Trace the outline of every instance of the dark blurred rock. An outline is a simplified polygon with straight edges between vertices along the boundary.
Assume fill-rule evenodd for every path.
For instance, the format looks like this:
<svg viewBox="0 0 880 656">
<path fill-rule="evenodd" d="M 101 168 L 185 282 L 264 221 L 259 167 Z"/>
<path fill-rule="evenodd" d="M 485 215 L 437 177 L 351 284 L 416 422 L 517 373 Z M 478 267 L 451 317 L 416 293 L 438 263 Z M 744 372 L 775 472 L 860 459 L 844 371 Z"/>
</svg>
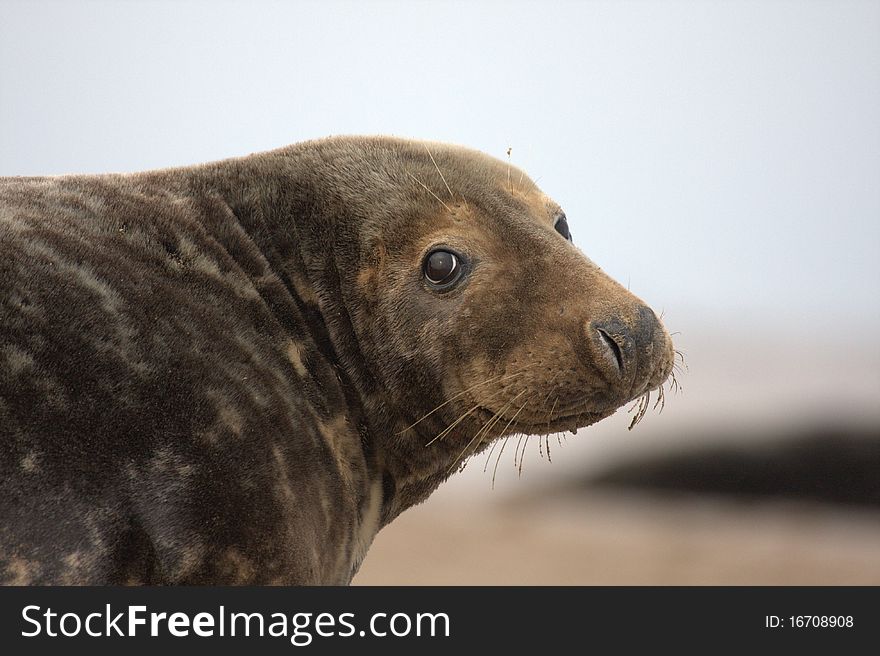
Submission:
<svg viewBox="0 0 880 656">
<path fill-rule="evenodd" d="M 763 439 L 751 434 L 746 444 L 732 436 L 713 437 L 712 443 L 730 445 L 739 442 L 738 446 L 709 446 L 679 451 L 648 459 L 626 462 L 574 484 L 577 489 L 609 486 L 689 493 L 732 495 L 745 498 L 772 497 L 880 507 L 880 427 L 830 427 L 826 426 L 768 433 Z"/>
</svg>

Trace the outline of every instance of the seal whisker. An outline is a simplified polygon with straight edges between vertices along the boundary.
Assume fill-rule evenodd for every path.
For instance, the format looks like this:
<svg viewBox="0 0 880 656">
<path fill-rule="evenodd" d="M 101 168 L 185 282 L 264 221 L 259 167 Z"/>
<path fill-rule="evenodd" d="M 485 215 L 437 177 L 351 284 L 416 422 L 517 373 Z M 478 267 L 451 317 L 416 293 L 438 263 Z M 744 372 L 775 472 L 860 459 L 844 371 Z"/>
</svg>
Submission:
<svg viewBox="0 0 880 656">
<path fill-rule="evenodd" d="M 658 387 L 658 397 L 654 404 L 653 409 L 656 410 L 659 404 L 660 408 L 659 412 L 661 413 L 665 407 L 665 400 L 664 389 L 662 385 Z"/>
<path fill-rule="evenodd" d="M 524 458 L 529 444 L 529 440 L 530 436 L 524 433 L 521 436 L 521 440 L 523 440 L 523 445 L 521 453 L 520 452 L 518 471 L 518 476 L 521 477 L 523 466 Z"/>
<path fill-rule="evenodd" d="M 496 417 L 492 425 L 488 427 L 487 432 L 490 430 L 502 420 L 503 420 L 503 413 L 515 403 L 527 390 L 525 389 L 515 396 L 497 413 L 496 412 Z M 509 425 L 509 421 L 507 426 L 499 433 L 497 437 L 501 437 L 504 433 Z"/>
<path fill-rule="evenodd" d="M 426 443 L 425 447 L 429 446 L 435 442 L 442 439 L 446 435 L 453 429 L 472 412 L 482 407 L 478 404 L 477 404 L 462 414 L 452 423 L 445 428 L 433 438 Z"/>
<path fill-rule="evenodd" d="M 515 420 L 516 418 L 521 412 L 527 404 L 530 399 L 526 399 L 526 400 L 520 407 L 515 414 L 511 418 L 502 430 L 499 435 L 503 435 L 510 426 Z"/>
<path fill-rule="evenodd" d="M 552 394 L 554 390 L 553 386 L 560 375 L 562 375 L 565 371 L 561 370 L 556 373 L 547 386 L 550 388 L 547 394 L 542 401 L 541 405 L 543 410 L 546 406 L 546 404 Z"/>
<path fill-rule="evenodd" d="M 674 394 L 681 393 L 682 389 L 679 383 L 675 374 L 675 369 L 670 373 L 670 377 L 671 381 L 670 386 Z"/>
<path fill-rule="evenodd" d="M 471 445 L 479 438 L 487 433 L 497 420 L 500 415 L 511 405 L 511 401 L 508 401 L 497 411 L 477 430 L 476 434 L 472 437 L 454 460 L 453 465 L 458 461 Z"/>
<path fill-rule="evenodd" d="M 527 400 L 521 405 L 519 409 L 509 421 L 505 427 L 500 433 L 502 436 L 507 429 L 516 418 L 528 402 L 529 399 L 525 399 Z M 498 465 L 500 461 L 500 458 L 503 452 L 504 444 L 498 457 L 493 474 L 492 486 L 494 490 L 495 477 L 496 477 Z M 506 446 L 506 439 L 505 444 Z"/>
<path fill-rule="evenodd" d="M 425 149 L 434 165 L 453 201 L 456 199 L 448 183 L 443 175 L 432 154 L 428 148 L 427 144 L 423 144 Z"/>
<path fill-rule="evenodd" d="M 486 461 L 484 465 L 483 472 L 484 473 L 486 472 L 491 456 L 495 449 L 499 441 L 497 440 L 493 442 L 491 447 L 487 455 Z"/>
<path fill-rule="evenodd" d="M 500 440 L 494 440 L 492 443 L 492 447 L 489 451 L 489 455 L 486 456 L 486 463 L 483 467 L 483 472 L 485 475 L 486 470 L 489 466 L 489 462 L 492 458 L 492 454 L 495 450 L 495 447 L 497 447 Z M 508 403 L 502 408 L 500 412 L 504 412 L 510 404 Z M 500 413 L 496 412 L 493 418 L 498 417 Z"/>
<path fill-rule="evenodd" d="M 509 436 L 505 438 L 504 437 L 504 441 L 497 457 L 495 465 L 493 472 L 491 488 L 494 489 L 496 474 L 497 474 L 498 464 L 508 441 L 509 440 Z"/>
<path fill-rule="evenodd" d="M 553 418 L 553 414 L 558 403 L 559 398 L 558 395 L 555 398 L 553 405 L 551 408 L 549 415 L 548 413 L 547 425 L 547 429 L 549 430 L 550 422 L 551 424 Z"/>
<path fill-rule="evenodd" d="M 503 390 L 496 390 L 496 392 L 492 394 L 487 397 L 486 401 L 491 401 L 495 399 L 500 396 L 503 392 Z M 450 426 L 445 429 L 441 432 L 444 438 L 454 426 Z M 474 410 L 483 407 L 480 403 L 469 410 L 467 414 L 468 414 Z M 462 416 L 459 420 L 463 418 Z M 456 425 L 458 422 L 456 420 Z"/>
<path fill-rule="evenodd" d="M 651 391 L 648 391 L 641 395 L 634 405 L 630 408 L 628 412 L 632 412 L 633 409 L 637 407 L 635 414 L 627 430 L 631 430 L 640 422 L 647 412 L 650 402 Z"/>
<path fill-rule="evenodd" d="M 499 410 L 494 414 L 492 418 L 483 425 L 465 446 L 454 460 L 448 471 L 452 469 L 463 455 L 475 442 L 479 445 L 478 438 L 489 433 L 489 432 L 503 415 L 504 410 L 511 406 L 520 397 L 528 391 L 525 389 L 510 400 Z"/>
<path fill-rule="evenodd" d="M 521 474 L 524 456 L 529 443 L 529 438 L 530 436 L 525 433 L 520 433 L 520 437 L 517 443 L 514 456 L 514 466 L 517 467 L 517 454 L 519 453 L 519 464 L 518 471 L 520 476 Z M 522 449 L 520 452 L 520 446 L 522 443 Z"/>
<path fill-rule="evenodd" d="M 436 436 L 429 441 L 425 446 L 428 446 L 439 439 L 442 439 L 470 413 L 482 407 L 482 404 L 477 404 L 471 408 L 459 417 L 450 425 L 444 429 Z M 496 390 L 496 392 L 490 395 L 487 399 L 492 400 L 501 394 L 503 390 Z"/>
<path fill-rule="evenodd" d="M 525 441 L 520 459 L 520 463 L 518 472 L 518 476 L 522 477 L 521 476 L 523 468 L 523 464 L 526 451 L 530 442 L 531 435 L 525 435 Z"/>
<path fill-rule="evenodd" d="M 675 356 L 679 359 L 681 364 L 685 369 L 689 371 L 689 370 L 685 361 L 685 357 L 684 352 L 678 349 L 673 349 Z"/>
<path fill-rule="evenodd" d="M 517 465 L 517 457 L 525 434 L 519 434 L 519 438 L 515 447 L 514 456 L 514 469 Z"/>
<path fill-rule="evenodd" d="M 434 197 L 447 211 L 452 212 L 451 208 L 437 196 L 438 195 L 434 192 L 421 181 L 409 172 L 409 171 L 405 171 L 407 175 L 420 185 Z"/>
<path fill-rule="evenodd" d="M 394 435 L 400 435 L 406 432 L 434 413 L 463 395 L 477 388 L 514 377 L 526 371 L 529 367 L 524 368 L 509 374 L 501 374 L 495 377 L 477 383 L 459 392 L 440 404 L 417 420 L 417 421 L 398 432 Z"/>
</svg>

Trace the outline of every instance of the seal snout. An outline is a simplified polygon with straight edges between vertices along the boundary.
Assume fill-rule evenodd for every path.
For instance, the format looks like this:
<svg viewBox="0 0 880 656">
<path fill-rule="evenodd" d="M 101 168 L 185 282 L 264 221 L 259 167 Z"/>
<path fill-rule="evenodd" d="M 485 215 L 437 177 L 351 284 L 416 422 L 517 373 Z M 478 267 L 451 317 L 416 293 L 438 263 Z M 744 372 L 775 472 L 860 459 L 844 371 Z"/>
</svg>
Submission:
<svg viewBox="0 0 880 656">
<path fill-rule="evenodd" d="M 627 317 L 615 316 L 592 321 L 587 326 L 587 333 L 595 363 L 599 367 L 610 387 L 616 387 L 624 382 L 633 382 L 635 387 L 640 387 L 638 378 L 648 376 L 654 369 L 654 361 L 665 353 L 667 339 L 665 331 L 653 311 L 645 305 L 638 305 Z"/>
</svg>

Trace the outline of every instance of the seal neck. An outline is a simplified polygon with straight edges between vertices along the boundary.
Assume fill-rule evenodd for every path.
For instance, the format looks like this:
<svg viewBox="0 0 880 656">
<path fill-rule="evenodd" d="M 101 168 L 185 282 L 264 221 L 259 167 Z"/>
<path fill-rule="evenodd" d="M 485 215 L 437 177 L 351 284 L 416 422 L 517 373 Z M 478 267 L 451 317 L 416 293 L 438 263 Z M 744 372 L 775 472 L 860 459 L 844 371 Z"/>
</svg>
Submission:
<svg viewBox="0 0 880 656">
<path fill-rule="evenodd" d="M 334 387 L 340 395 L 333 408 L 344 404 L 347 421 L 356 429 L 364 455 L 366 487 L 379 480 L 384 494 L 379 524 L 385 525 L 405 509 L 424 500 L 449 476 L 448 465 L 436 450 L 416 449 L 398 435 L 401 428 L 413 422 L 411 417 L 399 415 L 396 401 L 373 373 L 355 328 L 358 306 L 350 276 L 361 267 L 358 236 L 355 227 L 369 209 L 359 206 L 355 193 L 332 174 L 338 166 L 327 153 L 299 145 L 255 156 L 202 166 L 204 192 L 220 195 L 288 291 L 294 306 L 281 308 L 281 322 L 312 346 L 323 365 L 308 373 L 322 377 L 318 386 L 321 395 Z"/>
<path fill-rule="evenodd" d="M 330 405 L 337 414 L 342 406 L 347 420 L 356 431 L 363 453 L 368 487 L 377 480 L 383 488 L 382 526 L 390 520 L 389 507 L 400 501 L 394 482 L 404 478 L 406 466 L 383 448 L 379 436 L 392 434 L 398 424 L 385 390 L 373 375 L 357 337 L 350 301 L 351 291 L 345 287 L 346 273 L 357 269 L 358 263 L 357 243 L 348 232 L 346 206 L 338 191 L 324 184 L 318 170 L 327 163 L 313 161 L 314 153 L 294 147 L 206 166 L 202 192 L 220 196 L 283 285 L 292 302 L 271 307 L 282 324 L 314 353 L 308 375 L 318 378 L 318 396 L 328 396 L 333 389 L 338 393 Z"/>
</svg>

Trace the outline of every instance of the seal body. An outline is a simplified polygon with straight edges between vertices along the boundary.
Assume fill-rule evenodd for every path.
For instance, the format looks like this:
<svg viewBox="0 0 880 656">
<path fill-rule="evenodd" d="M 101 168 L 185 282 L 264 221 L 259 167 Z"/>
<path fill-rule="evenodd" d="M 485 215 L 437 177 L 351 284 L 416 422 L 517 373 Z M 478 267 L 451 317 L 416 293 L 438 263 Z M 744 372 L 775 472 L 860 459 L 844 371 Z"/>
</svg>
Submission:
<svg viewBox="0 0 880 656">
<path fill-rule="evenodd" d="M 376 532 L 405 509 L 423 500 L 467 458 L 510 433 L 545 433 L 587 425 L 662 384 L 672 368 L 672 345 L 656 316 L 573 247 L 560 228 L 561 211 L 524 174 L 484 155 L 457 147 L 387 138 L 339 137 L 213 164 L 127 175 L 8 178 L 0 181 L 0 579 L 8 583 L 257 584 L 342 584 L 350 582 Z M 458 272 L 453 286 L 439 287 L 430 276 L 436 260 Z"/>
</svg>

